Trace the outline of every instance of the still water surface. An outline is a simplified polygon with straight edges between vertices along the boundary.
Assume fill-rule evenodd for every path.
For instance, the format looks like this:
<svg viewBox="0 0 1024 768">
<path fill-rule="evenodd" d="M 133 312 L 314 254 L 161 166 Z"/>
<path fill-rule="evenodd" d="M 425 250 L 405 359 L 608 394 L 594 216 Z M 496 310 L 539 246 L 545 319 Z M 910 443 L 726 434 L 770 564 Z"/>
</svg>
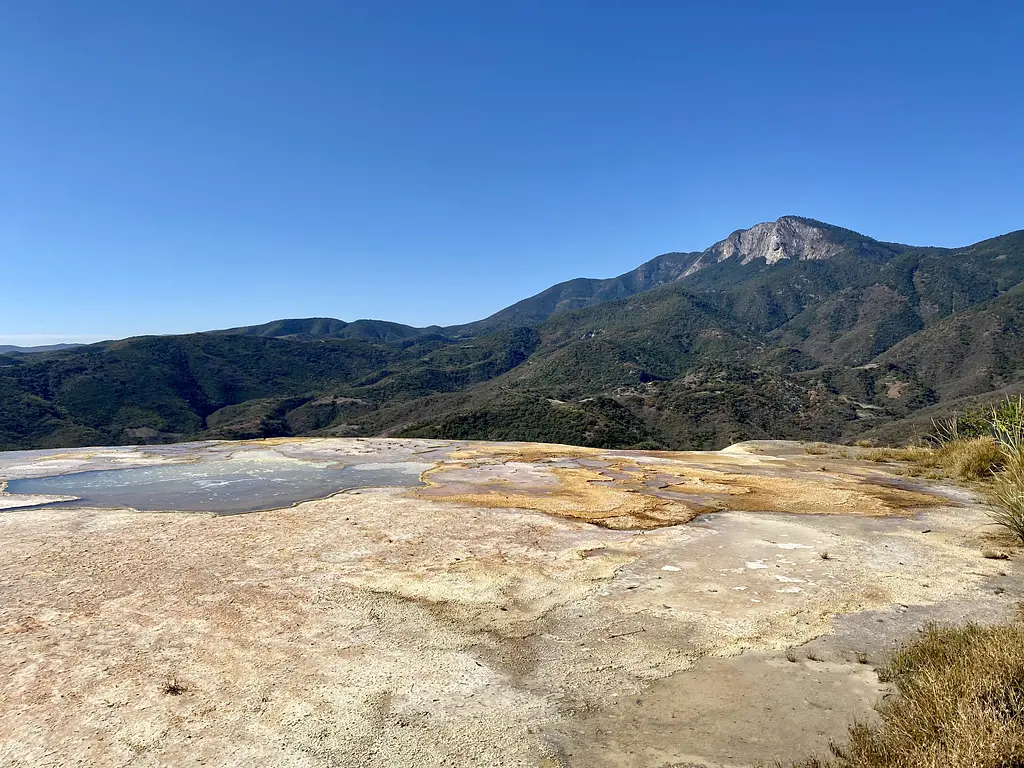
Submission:
<svg viewBox="0 0 1024 768">
<path fill-rule="evenodd" d="M 216 461 L 135 468 L 91 471 L 50 477 L 14 480 L 8 482 L 7 493 L 76 496 L 76 500 L 60 502 L 46 506 L 75 507 L 133 508 L 150 511 L 199 511 L 233 514 L 285 507 L 304 501 L 325 497 L 345 489 L 367 487 L 420 485 L 419 474 L 433 465 L 416 462 L 377 463 L 346 466 L 321 465 L 295 460 L 257 460 L 241 458 Z"/>
</svg>

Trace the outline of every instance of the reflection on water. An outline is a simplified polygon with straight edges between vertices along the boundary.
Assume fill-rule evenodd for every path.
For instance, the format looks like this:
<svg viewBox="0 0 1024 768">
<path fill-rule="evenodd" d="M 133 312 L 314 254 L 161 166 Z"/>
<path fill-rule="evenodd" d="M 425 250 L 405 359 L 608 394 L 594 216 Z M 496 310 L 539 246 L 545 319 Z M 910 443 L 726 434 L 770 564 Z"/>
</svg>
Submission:
<svg viewBox="0 0 1024 768">
<path fill-rule="evenodd" d="M 227 460 L 136 468 L 92 471 L 49 477 L 9 481 L 7 491 L 12 494 L 36 494 L 74 496 L 79 498 L 48 506 L 125 508 L 158 511 L 200 511 L 231 514 L 286 507 L 302 501 L 326 497 L 346 488 L 385 486 L 419 486 L 419 474 L 433 465 L 414 462 L 364 464 L 341 467 L 319 465 L 296 460 L 257 460 L 240 458 Z"/>
</svg>

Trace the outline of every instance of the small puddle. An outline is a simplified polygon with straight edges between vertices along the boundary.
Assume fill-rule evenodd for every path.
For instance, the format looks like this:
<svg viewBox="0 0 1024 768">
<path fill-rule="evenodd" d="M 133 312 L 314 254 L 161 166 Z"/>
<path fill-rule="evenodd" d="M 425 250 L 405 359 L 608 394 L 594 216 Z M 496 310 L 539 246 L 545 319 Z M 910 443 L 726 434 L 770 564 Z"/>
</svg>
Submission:
<svg viewBox="0 0 1024 768">
<path fill-rule="evenodd" d="M 265 460 L 239 458 L 195 463 L 92 471 L 48 477 L 10 480 L 6 491 L 12 495 L 23 494 L 73 496 L 78 498 L 44 505 L 50 507 L 131 508 L 148 511 L 185 511 L 235 514 L 287 507 L 301 502 L 327 497 L 345 489 L 375 487 L 408 487 L 420 485 L 419 474 L 434 465 L 419 462 L 367 463 L 340 467 L 287 459 Z"/>
</svg>

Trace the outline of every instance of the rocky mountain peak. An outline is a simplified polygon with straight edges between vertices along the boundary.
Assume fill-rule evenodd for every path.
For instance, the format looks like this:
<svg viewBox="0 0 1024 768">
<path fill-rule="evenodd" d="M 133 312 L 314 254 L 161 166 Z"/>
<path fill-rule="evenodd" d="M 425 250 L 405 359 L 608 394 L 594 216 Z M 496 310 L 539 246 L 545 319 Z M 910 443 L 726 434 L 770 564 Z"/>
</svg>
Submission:
<svg viewBox="0 0 1024 768">
<path fill-rule="evenodd" d="M 725 239 L 711 246 L 702 255 L 687 271 L 684 276 L 691 274 L 710 264 L 737 257 L 743 265 L 757 259 L 763 259 L 769 266 L 784 260 L 809 260 L 828 259 L 843 251 L 844 246 L 831 238 L 828 229 L 816 226 L 808 220 L 790 216 L 784 216 L 773 222 L 763 222 L 749 228 L 735 231 Z"/>
<path fill-rule="evenodd" d="M 772 222 L 763 222 L 748 229 L 735 231 L 727 238 L 709 248 L 707 252 L 719 261 L 739 255 L 744 265 L 755 259 L 764 259 L 769 265 L 784 260 L 814 260 L 831 258 L 843 250 L 843 246 L 831 239 L 827 230 L 817 227 L 798 218 L 786 216 Z"/>
</svg>

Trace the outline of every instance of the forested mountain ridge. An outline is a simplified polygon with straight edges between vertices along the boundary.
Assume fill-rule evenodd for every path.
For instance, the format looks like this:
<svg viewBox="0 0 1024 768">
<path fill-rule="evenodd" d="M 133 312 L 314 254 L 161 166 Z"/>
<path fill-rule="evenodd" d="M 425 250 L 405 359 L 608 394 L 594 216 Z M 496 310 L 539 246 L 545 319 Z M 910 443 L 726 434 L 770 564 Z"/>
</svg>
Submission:
<svg viewBox="0 0 1024 768">
<path fill-rule="evenodd" d="M 450 438 L 523 439 L 612 446 L 717 447 L 748 436 L 840 440 L 877 432 L 896 433 L 918 413 L 940 413 L 970 397 L 992 396 L 1024 385 L 1024 287 L 1024 230 L 956 249 L 890 244 L 810 219 L 786 217 L 733 233 L 702 252 L 664 254 L 617 278 L 568 280 L 473 324 L 416 328 L 386 321 L 313 318 L 179 336 L 144 337 L 30 355 L 0 354 L 0 448 L 11 448 L 308 434 L 337 435 L 405 434 Z"/>
</svg>

